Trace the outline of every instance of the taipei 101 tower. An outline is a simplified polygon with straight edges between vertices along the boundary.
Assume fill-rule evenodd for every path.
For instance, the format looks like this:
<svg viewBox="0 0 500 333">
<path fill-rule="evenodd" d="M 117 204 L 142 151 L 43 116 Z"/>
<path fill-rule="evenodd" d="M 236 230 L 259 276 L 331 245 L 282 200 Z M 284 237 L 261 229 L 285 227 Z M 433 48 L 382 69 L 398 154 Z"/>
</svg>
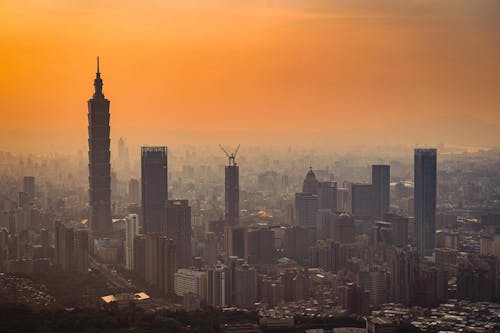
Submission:
<svg viewBox="0 0 500 333">
<path fill-rule="evenodd" d="M 103 82 L 100 76 L 99 63 L 99 59 L 97 56 L 97 70 L 94 82 L 95 91 L 92 98 L 88 102 L 89 166 L 89 206 L 90 212 L 89 216 L 90 228 L 93 235 L 98 237 L 107 235 L 112 231 L 111 208 L 111 187 L 110 164 L 110 115 L 109 111 L 110 101 L 106 99 L 102 92 Z"/>
</svg>

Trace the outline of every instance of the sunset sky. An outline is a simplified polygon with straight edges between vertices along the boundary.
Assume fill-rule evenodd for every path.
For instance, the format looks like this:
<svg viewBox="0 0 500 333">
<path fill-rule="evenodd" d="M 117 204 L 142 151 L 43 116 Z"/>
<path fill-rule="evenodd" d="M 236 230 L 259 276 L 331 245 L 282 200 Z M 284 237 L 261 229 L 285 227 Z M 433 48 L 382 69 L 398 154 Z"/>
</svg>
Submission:
<svg viewBox="0 0 500 333">
<path fill-rule="evenodd" d="M 378 1 L 328 0 L 182 0 L 172 1 L 89 0 L 0 1 L 0 132 L 38 133 L 65 132 L 86 139 L 86 101 L 92 94 L 96 55 L 100 56 L 105 96 L 111 100 L 112 134 L 121 135 L 168 131 L 323 131 L 383 128 L 389 124 L 401 124 L 432 119 L 472 118 L 491 127 L 500 124 L 500 1 L 466 0 L 382 0 Z"/>
</svg>

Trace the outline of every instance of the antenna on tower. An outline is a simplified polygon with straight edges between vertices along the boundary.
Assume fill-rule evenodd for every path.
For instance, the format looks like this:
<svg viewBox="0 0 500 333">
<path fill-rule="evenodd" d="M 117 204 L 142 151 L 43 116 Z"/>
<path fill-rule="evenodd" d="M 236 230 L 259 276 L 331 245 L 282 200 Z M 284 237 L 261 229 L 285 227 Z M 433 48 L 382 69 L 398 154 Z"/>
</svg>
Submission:
<svg viewBox="0 0 500 333">
<path fill-rule="evenodd" d="M 237 165 L 236 160 L 236 156 L 239 150 L 240 146 L 240 144 L 239 143 L 236 149 L 233 153 L 228 153 L 224 148 L 223 146 L 219 144 L 219 146 L 221 149 L 226 155 L 228 158 L 230 167 L 231 166 L 235 166 Z"/>
</svg>

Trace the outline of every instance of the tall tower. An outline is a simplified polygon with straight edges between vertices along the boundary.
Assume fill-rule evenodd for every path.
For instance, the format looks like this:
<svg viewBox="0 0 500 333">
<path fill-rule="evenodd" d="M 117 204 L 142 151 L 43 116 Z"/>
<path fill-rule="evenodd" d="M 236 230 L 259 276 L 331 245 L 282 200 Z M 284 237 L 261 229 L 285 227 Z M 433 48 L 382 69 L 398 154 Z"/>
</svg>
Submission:
<svg viewBox="0 0 500 333">
<path fill-rule="evenodd" d="M 385 213 L 389 212 L 390 202 L 390 165 L 372 165 L 372 183 L 373 205 L 373 214 L 375 218 L 379 219 L 383 217 Z"/>
<path fill-rule="evenodd" d="M 142 228 L 143 233 L 154 233 L 166 231 L 166 206 L 168 198 L 168 180 L 167 157 L 167 147 L 141 147 L 142 204 Z"/>
<path fill-rule="evenodd" d="M 225 214 L 226 226 L 235 226 L 239 225 L 239 167 L 236 162 L 235 158 L 239 149 L 239 145 L 234 153 L 229 154 L 221 145 L 220 147 L 227 156 L 229 160 L 228 164 L 225 168 Z"/>
<path fill-rule="evenodd" d="M 436 184 L 437 162 L 437 149 L 415 149 L 414 154 L 414 199 L 415 221 L 415 235 L 417 248 L 419 255 L 431 256 L 435 247 L 435 237 L 436 225 L 435 221 L 436 215 Z"/>
<path fill-rule="evenodd" d="M 103 83 L 100 76 L 99 65 L 99 58 L 97 58 L 97 70 L 94 82 L 95 91 L 92 98 L 88 102 L 89 164 L 89 203 L 90 211 L 89 218 L 91 230 L 94 235 L 106 235 L 112 231 L 111 208 L 110 141 L 110 116 L 109 109 L 110 101 L 105 98 L 102 92 Z"/>
</svg>

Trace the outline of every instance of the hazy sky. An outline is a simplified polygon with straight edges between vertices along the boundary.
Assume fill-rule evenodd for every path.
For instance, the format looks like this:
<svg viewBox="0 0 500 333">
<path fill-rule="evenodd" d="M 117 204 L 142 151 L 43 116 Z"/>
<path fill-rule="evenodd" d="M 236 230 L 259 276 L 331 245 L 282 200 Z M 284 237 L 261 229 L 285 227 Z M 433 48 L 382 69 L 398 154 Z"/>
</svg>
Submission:
<svg viewBox="0 0 500 333">
<path fill-rule="evenodd" d="M 112 125 L 114 133 L 158 131 L 243 130 L 327 130 L 383 127 L 389 123 L 401 123 L 437 117 L 470 116 L 489 124 L 500 124 L 500 1 L 465 0 L 405 1 L 295 0 L 219 0 L 137 1 L 123 0 L 11 1 L 0 1 L 0 130 L 68 130 L 86 136 L 86 101 L 92 94 L 96 55 L 100 56 L 105 96 L 111 100 Z"/>
</svg>

